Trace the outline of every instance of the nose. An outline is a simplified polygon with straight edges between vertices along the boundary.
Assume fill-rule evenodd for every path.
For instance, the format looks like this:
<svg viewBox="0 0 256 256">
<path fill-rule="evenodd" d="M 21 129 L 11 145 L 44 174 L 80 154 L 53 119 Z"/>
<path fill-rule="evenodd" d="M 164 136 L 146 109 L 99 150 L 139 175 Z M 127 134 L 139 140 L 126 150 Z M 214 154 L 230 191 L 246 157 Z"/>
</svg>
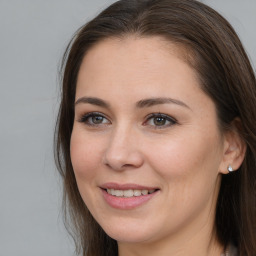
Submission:
<svg viewBox="0 0 256 256">
<path fill-rule="evenodd" d="M 113 170 L 118 171 L 122 171 L 128 169 L 138 168 L 143 165 L 144 159 L 143 161 L 143 157 L 138 141 L 138 133 L 136 137 L 136 132 L 134 132 L 130 129 L 116 128 L 112 133 L 109 139 L 109 142 L 105 151 L 103 159 L 103 163 Z"/>
</svg>

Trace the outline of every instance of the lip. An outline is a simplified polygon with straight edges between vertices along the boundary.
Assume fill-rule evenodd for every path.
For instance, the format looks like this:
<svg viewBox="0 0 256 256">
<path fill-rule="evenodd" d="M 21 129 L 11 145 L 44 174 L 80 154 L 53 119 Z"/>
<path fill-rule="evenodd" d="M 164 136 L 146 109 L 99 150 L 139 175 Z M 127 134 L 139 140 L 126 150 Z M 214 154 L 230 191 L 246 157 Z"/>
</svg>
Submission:
<svg viewBox="0 0 256 256">
<path fill-rule="evenodd" d="M 159 190 L 158 188 L 139 185 L 137 184 L 124 184 L 110 183 L 106 183 L 101 186 L 100 186 L 102 193 L 103 197 L 107 203 L 107 204 L 113 208 L 123 210 L 130 210 L 139 207 L 143 205 L 152 199 L 159 194 Z M 122 190 L 134 189 L 143 190 L 149 190 L 156 189 L 156 191 L 150 194 L 124 198 L 126 197 L 117 197 L 107 193 L 106 189 L 111 189 Z"/>
</svg>

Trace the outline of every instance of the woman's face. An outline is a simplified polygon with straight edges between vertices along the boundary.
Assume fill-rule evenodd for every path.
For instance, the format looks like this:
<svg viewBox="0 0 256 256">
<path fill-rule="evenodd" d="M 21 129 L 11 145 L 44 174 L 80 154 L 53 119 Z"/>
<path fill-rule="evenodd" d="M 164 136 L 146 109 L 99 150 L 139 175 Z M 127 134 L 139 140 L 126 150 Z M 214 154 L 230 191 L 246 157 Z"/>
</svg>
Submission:
<svg viewBox="0 0 256 256">
<path fill-rule="evenodd" d="M 146 38 L 127 37 L 126 39 L 109 39 L 99 43 L 88 52 L 83 60 L 78 77 L 75 101 L 75 118 L 71 141 L 71 159 L 79 190 L 86 205 L 96 220 L 111 237 L 121 242 L 151 242 L 180 235 L 188 238 L 196 235 L 199 230 L 212 228 L 214 219 L 216 201 L 220 182 L 219 168 L 223 158 L 223 140 L 217 125 L 217 117 L 214 103 L 200 88 L 199 81 L 194 70 L 180 58 L 181 49 L 156 37 Z"/>
</svg>

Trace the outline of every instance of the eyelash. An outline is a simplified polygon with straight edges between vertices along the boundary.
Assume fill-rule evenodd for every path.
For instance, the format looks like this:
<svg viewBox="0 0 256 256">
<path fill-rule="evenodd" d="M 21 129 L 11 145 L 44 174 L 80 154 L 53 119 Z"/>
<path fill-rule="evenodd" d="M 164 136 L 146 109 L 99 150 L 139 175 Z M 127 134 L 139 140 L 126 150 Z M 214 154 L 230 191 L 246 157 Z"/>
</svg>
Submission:
<svg viewBox="0 0 256 256">
<path fill-rule="evenodd" d="M 177 120 L 172 117 L 171 117 L 168 115 L 160 113 L 152 113 L 146 117 L 146 121 L 144 123 L 143 121 L 143 126 L 145 126 L 150 122 L 148 121 L 153 120 L 154 124 L 149 125 L 152 127 L 154 127 L 154 129 L 163 129 L 171 126 L 177 124 Z M 82 116 L 78 121 L 92 127 L 95 127 L 103 125 L 107 125 L 112 122 L 108 121 L 105 123 L 100 123 L 98 124 L 92 122 L 94 121 L 90 120 L 89 122 L 90 118 L 95 118 L 100 117 L 103 121 L 104 119 L 108 120 L 102 113 L 98 112 L 91 112 Z M 164 122 L 164 124 L 159 126 L 155 124 L 154 119 L 157 118 L 161 118 Z M 166 124 L 166 122 L 169 122 L 169 124 Z"/>
<path fill-rule="evenodd" d="M 177 124 L 177 120 L 172 117 L 171 117 L 168 115 L 160 113 L 153 113 L 149 115 L 148 115 L 145 122 L 142 124 L 144 125 L 150 121 L 151 120 L 153 120 L 153 123 L 155 118 L 160 118 L 164 120 L 165 122 L 169 122 L 169 124 L 159 125 L 159 126 L 155 124 L 153 125 L 149 125 L 155 128 L 156 129 L 163 129 L 167 127 L 169 127 L 173 125 Z"/>
<path fill-rule="evenodd" d="M 88 113 L 82 116 L 79 120 L 79 122 L 84 123 L 89 126 L 94 126 L 92 127 L 101 125 L 104 123 L 97 124 L 87 121 L 91 118 L 98 117 L 102 117 L 102 118 L 107 120 L 109 119 L 105 117 L 102 113 L 98 112 L 92 112 Z"/>
</svg>

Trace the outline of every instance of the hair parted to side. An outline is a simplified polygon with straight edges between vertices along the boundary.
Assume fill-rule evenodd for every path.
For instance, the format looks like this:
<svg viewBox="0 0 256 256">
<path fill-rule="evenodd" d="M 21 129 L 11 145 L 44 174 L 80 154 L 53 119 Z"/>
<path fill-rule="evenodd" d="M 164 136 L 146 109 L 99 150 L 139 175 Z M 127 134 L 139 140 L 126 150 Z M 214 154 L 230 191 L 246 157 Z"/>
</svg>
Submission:
<svg viewBox="0 0 256 256">
<path fill-rule="evenodd" d="M 94 19 L 79 29 L 68 46 L 64 55 L 62 65 L 62 95 L 55 133 L 55 158 L 58 169 L 63 179 L 64 189 L 64 209 L 66 224 L 76 243 L 77 253 L 82 253 L 83 256 L 112 256 L 118 254 L 116 241 L 107 236 L 91 215 L 79 194 L 70 158 L 70 140 L 74 119 L 74 105 L 77 77 L 82 60 L 88 50 L 99 42 L 107 38 L 134 35 L 141 37 L 149 36 L 160 36 L 182 47 L 188 54 L 187 62 L 194 68 L 200 79 L 202 88 L 211 98 L 215 103 L 217 111 L 220 129 L 227 130 L 235 118 L 240 118 L 243 127 L 239 132 L 247 146 L 246 156 L 242 165 L 236 172 L 223 176 L 216 211 L 216 225 L 218 238 L 225 245 L 231 241 L 238 247 L 240 256 L 256 256 L 256 250 L 256 97 L 256 84 L 255 75 L 244 49 L 237 35 L 229 23 L 213 9 L 195 0 L 122 0 L 113 4 L 101 13 Z"/>
</svg>

